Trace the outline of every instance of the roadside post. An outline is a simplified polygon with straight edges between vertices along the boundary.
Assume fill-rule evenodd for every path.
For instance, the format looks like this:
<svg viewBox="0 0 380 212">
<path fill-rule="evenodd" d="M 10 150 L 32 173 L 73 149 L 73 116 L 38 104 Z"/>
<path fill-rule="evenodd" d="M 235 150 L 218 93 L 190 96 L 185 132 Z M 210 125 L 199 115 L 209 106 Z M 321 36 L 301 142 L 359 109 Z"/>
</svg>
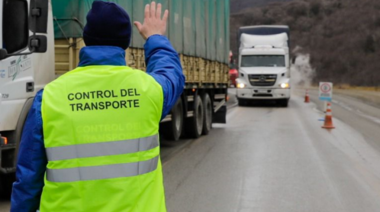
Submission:
<svg viewBox="0 0 380 212">
<path fill-rule="evenodd" d="M 327 104 L 327 102 L 331 102 L 332 100 L 333 87 L 333 83 L 329 82 L 320 82 L 319 85 L 319 99 L 322 101 L 324 101 L 324 112 L 326 112 Z"/>
</svg>

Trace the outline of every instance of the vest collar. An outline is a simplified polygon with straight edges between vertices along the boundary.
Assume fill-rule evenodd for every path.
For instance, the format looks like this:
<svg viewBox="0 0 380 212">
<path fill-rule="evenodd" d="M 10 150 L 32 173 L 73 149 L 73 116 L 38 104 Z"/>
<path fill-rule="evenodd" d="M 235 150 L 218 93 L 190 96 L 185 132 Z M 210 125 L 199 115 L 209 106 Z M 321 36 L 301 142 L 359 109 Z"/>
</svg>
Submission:
<svg viewBox="0 0 380 212">
<path fill-rule="evenodd" d="M 87 46 L 89 47 L 84 47 L 81 49 L 79 57 L 80 57 L 80 61 L 78 66 L 81 67 L 93 65 L 105 65 L 122 66 L 126 66 L 125 56 L 125 52 L 122 48 L 118 47 L 110 46 Z"/>
</svg>

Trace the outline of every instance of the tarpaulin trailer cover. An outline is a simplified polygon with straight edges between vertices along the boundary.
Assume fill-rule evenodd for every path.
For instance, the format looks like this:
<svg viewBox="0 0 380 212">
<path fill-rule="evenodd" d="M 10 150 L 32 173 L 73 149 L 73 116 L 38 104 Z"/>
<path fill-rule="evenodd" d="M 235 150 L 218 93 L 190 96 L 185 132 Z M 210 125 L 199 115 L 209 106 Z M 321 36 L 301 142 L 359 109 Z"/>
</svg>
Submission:
<svg viewBox="0 0 380 212">
<path fill-rule="evenodd" d="M 176 50 L 181 54 L 217 61 L 227 64 L 229 52 L 229 18 L 230 0 L 156 0 L 156 2 L 163 4 L 163 8 L 169 9 L 170 13 L 170 17 L 167 35 Z M 82 37 L 83 28 L 86 23 L 86 16 L 91 7 L 93 0 L 52 0 L 53 8 L 55 39 L 70 38 L 78 38 Z M 142 22 L 144 17 L 144 6 L 152 1 L 150 0 L 108 0 L 108 2 L 115 2 L 124 8 L 130 16 L 132 21 L 138 21 Z M 144 42 L 136 29 L 133 29 L 131 47 L 138 48 L 143 48 Z"/>
</svg>

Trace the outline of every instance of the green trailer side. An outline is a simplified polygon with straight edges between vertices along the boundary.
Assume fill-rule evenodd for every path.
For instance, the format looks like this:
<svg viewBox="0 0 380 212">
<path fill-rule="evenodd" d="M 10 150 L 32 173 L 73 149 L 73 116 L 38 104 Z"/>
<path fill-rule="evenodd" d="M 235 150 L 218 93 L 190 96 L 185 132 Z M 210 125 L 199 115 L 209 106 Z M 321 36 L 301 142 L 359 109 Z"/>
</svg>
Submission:
<svg viewBox="0 0 380 212">
<path fill-rule="evenodd" d="M 168 8 L 170 11 L 170 17 L 167 36 L 171 41 L 176 50 L 181 54 L 202 58 L 227 64 L 228 63 L 229 43 L 229 37 L 228 33 L 229 27 L 229 0 L 160 0 L 156 1 L 163 4 L 163 8 Z M 91 5 L 94 0 L 53 0 L 53 5 L 54 23 L 55 39 L 81 38 L 84 25 L 86 24 L 86 15 L 90 9 Z M 136 20 L 142 22 L 144 15 L 144 7 L 150 0 L 114 0 L 110 1 L 117 3 L 127 10 L 130 16 L 132 21 Z M 133 30 L 131 47 L 136 48 L 143 48 L 144 42 L 137 30 Z"/>
<path fill-rule="evenodd" d="M 169 9 L 170 13 L 168 24 L 167 36 L 180 56 L 186 80 L 186 88 L 181 98 L 181 111 L 172 110 L 172 114 L 164 119 L 164 133 L 173 139 L 177 140 L 183 129 L 175 129 L 174 119 L 180 112 L 185 131 L 193 138 L 209 132 L 204 126 L 211 127 L 211 122 L 218 123 L 225 122 L 225 102 L 229 79 L 228 75 L 229 69 L 228 65 L 229 55 L 229 0 L 157 0 L 156 2 L 163 4 L 163 8 Z M 86 16 L 94 0 L 52 0 L 53 9 L 56 50 L 55 54 L 56 62 L 56 74 L 60 75 L 76 67 L 79 61 L 78 57 L 80 49 L 84 46 L 82 35 L 83 28 L 86 23 Z M 133 32 L 131 46 L 126 52 L 126 59 L 129 66 L 142 70 L 146 68 L 143 49 L 144 41 L 134 27 Z M 151 0 L 108 0 L 108 2 L 114 2 L 126 9 L 132 21 L 138 21 L 143 22 L 145 5 L 151 2 Z M 195 132 L 197 127 L 196 116 L 200 112 L 196 110 L 203 110 L 203 121 L 202 132 Z M 210 111 L 206 111 L 206 106 L 211 112 L 211 117 L 206 117 L 205 114 L 210 114 Z M 204 107 L 198 108 L 199 102 L 204 103 Z M 206 100 L 208 95 L 210 101 Z"/>
</svg>

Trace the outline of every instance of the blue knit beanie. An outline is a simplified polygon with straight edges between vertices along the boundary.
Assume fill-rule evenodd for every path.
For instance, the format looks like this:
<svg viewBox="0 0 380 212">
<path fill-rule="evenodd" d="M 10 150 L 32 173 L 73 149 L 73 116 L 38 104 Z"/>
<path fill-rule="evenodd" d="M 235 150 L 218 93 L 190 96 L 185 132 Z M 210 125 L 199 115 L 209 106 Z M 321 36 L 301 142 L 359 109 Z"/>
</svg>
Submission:
<svg viewBox="0 0 380 212">
<path fill-rule="evenodd" d="M 91 9 L 87 15 L 87 23 L 84 29 L 83 36 L 84 41 L 87 46 L 117 46 L 126 49 L 130 46 L 131 32 L 132 28 L 129 16 L 125 10 L 117 4 L 110 2 L 94 1 Z"/>
</svg>

